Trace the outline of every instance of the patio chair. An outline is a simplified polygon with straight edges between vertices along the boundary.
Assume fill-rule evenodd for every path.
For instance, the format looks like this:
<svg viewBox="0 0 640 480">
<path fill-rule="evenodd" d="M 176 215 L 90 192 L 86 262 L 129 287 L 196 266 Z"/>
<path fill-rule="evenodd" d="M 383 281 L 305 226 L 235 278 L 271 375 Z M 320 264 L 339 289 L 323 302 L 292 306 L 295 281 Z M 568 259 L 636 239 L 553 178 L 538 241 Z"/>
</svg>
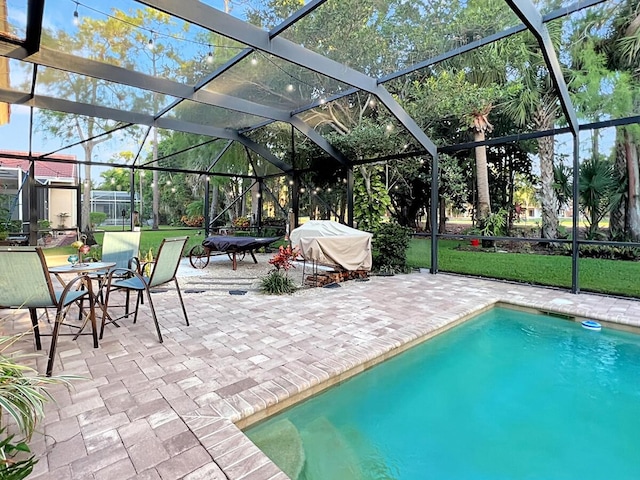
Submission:
<svg viewBox="0 0 640 480">
<path fill-rule="evenodd" d="M 78 333 L 60 333 L 60 328 L 72 304 L 77 303 L 81 312 L 83 311 L 82 300 L 89 299 L 89 311 L 87 319 L 91 324 L 94 348 L 98 347 L 97 329 L 95 315 L 95 299 L 90 278 L 86 275 L 78 275 L 61 290 L 54 289 L 47 267 L 45 258 L 40 247 L 0 247 L 0 308 L 19 309 L 29 309 L 34 335 L 36 349 L 41 351 L 41 336 L 52 336 L 46 372 L 47 377 L 52 375 L 57 343 L 59 335 L 87 335 L 82 333 L 83 325 L 68 325 L 79 329 Z M 40 332 L 37 313 L 37 309 L 56 308 L 56 314 L 52 334 L 45 334 Z"/>
<path fill-rule="evenodd" d="M 133 262 L 136 262 L 139 249 L 140 235 L 140 232 L 105 232 L 103 240 L 102 253 L 102 262 L 116 262 L 115 268 L 125 268 L 132 269 Z"/>
<path fill-rule="evenodd" d="M 117 268 L 110 271 L 106 284 L 105 307 L 101 325 L 100 338 L 103 338 L 105 324 L 113 323 L 117 326 L 117 321 L 131 315 L 127 306 L 125 314 L 114 319 L 108 314 L 109 306 L 109 298 L 112 291 L 116 289 L 138 292 L 135 309 L 133 323 L 136 323 L 139 308 L 144 291 L 147 298 L 160 343 L 163 341 L 157 317 L 149 289 L 174 281 L 187 327 L 189 322 L 176 275 L 185 245 L 189 237 L 165 238 L 160 246 L 156 259 L 152 262 L 149 276 L 145 272 L 145 264 L 139 271 L 123 268 Z M 128 278 L 119 278 L 124 273 L 131 276 Z"/>
<path fill-rule="evenodd" d="M 101 258 L 103 262 L 114 262 L 116 265 L 112 268 L 119 269 L 128 269 L 137 270 L 139 267 L 139 262 L 138 255 L 139 251 L 140 231 L 135 232 L 105 232 L 103 239 L 102 252 Z M 102 271 L 92 274 L 94 278 L 99 278 L 101 285 L 108 272 L 106 271 Z M 127 278 L 131 276 L 125 271 L 121 271 L 121 278 Z M 126 300 L 127 307 L 129 303 L 129 292 L 127 289 Z M 102 288 L 100 290 L 100 298 L 103 299 Z"/>
</svg>

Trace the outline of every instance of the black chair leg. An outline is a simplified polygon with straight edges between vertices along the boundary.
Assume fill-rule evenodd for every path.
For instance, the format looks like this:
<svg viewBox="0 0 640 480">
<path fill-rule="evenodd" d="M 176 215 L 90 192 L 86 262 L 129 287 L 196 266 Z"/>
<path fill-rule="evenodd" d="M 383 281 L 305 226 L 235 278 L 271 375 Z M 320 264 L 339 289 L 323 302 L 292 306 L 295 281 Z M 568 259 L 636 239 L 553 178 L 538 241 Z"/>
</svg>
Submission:
<svg viewBox="0 0 640 480">
<path fill-rule="evenodd" d="M 142 302 L 142 298 L 143 294 L 142 290 L 139 290 L 137 296 L 135 309 L 133 323 L 135 324 L 137 321 L 137 319 L 139 307 Z"/>
<path fill-rule="evenodd" d="M 160 329 L 155 310 L 153 303 L 152 304 L 151 294 L 149 289 L 145 289 L 152 315 L 155 325 L 160 343 L 163 343 L 163 340 Z"/>
<path fill-rule="evenodd" d="M 46 376 L 51 377 L 52 373 L 55 357 L 60 324 L 62 323 L 63 318 L 63 313 L 61 309 L 56 312 L 56 316 L 53 329 L 51 343 L 49 350 L 49 354 L 47 367 L 46 372 Z"/>
<path fill-rule="evenodd" d="M 94 348 L 98 348 L 99 344 L 98 343 L 98 337 L 96 320 L 95 309 L 95 299 L 91 293 L 89 298 L 90 310 L 90 318 Z"/>
<path fill-rule="evenodd" d="M 37 308 L 29 308 L 31 320 L 33 328 L 36 350 L 42 350 L 39 328 L 37 313 Z"/>
<path fill-rule="evenodd" d="M 189 326 L 189 322 L 187 314 L 182 297 L 180 288 L 178 282 L 176 278 L 174 278 L 174 280 L 179 298 L 182 309 L 186 323 L 187 326 Z"/>
</svg>

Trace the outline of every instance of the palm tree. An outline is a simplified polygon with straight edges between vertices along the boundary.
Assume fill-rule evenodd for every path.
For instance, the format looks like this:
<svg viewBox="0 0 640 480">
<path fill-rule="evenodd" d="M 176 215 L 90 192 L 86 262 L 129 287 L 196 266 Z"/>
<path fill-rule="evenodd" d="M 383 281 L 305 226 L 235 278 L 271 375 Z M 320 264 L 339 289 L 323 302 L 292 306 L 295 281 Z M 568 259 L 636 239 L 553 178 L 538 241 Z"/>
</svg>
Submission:
<svg viewBox="0 0 640 480">
<path fill-rule="evenodd" d="M 487 150 L 485 145 L 475 147 L 476 169 L 476 175 L 478 198 L 478 220 L 481 222 L 491 214 L 490 193 L 489 186 L 487 156 Z M 474 135 L 474 141 L 478 142 L 484 141 L 486 137 L 486 133 L 490 133 L 493 129 L 493 125 L 488 121 L 488 115 L 492 108 L 492 104 L 488 104 L 481 109 L 473 111 L 471 115 L 473 120 L 471 129 Z"/>
<path fill-rule="evenodd" d="M 622 107 L 625 111 L 615 112 L 620 116 L 637 111 L 640 98 L 638 85 L 640 79 L 640 4 L 635 0 L 628 0 L 624 5 L 618 6 L 615 12 L 614 28 L 611 36 L 603 41 L 600 47 L 607 56 L 608 69 L 622 73 L 618 77 L 618 90 L 628 97 Z M 626 179 L 626 191 L 618 191 L 620 199 L 617 208 L 612 209 L 610 235 L 616 237 L 627 237 L 634 241 L 640 240 L 640 139 L 635 136 L 633 128 L 629 126 L 617 126 L 615 176 L 621 180 Z M 625 186 L 625 182 L 620 182 L 620 186 Z"/>
<path fill-rule="evenodd" d="M 512 45 L 514 54 L 514 66 L 518 71 L 523 87 L 510 100 L 504 109 L 515 123 L 523 127 L 529 125 L 536 131 L 552 130 L 560 116 L 561 108 L 543 57 L 533 36 L 529 34 L 525 41 L 528 45 L 524 48 L 517 45 Z M 537 138 L 538 154 L 540 165 L 540 197 L 542 213 L 542 238 L 553 239 L 557 238 L 558 224 L 558 211 L 559 205 L 554 185 L 554 166 L 555 142 L 553 136 Z M 555 45 L 560 37 L 560 24 L 549 24 L 549 32 Z"/>
</svg>

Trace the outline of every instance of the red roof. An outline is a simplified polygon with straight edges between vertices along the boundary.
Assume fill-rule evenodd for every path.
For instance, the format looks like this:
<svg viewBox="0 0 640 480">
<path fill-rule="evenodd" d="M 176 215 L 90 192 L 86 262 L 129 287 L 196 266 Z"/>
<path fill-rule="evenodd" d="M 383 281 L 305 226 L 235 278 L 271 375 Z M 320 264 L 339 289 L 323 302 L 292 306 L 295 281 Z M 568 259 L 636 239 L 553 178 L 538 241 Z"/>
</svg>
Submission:
<svg viewBox="0 0 640 480">
<path fill-rule="evenodd" d="M 51 159 L 68 161 L 68 163 L 39 160 L 35 161 L 35 174 L 37 178 L 66 178 L 77 179 L 76 155 L 66 155 L 56 154 L 47 157 Z M 4 157 L 6 155 L 17 155 L 26 156 L 27 154 L 23 152 L 5 151 L 0 151 L 0 167 L 20 168 L 24 171 L 29 171 L 29 160 Z M 34 153 L 34 158 L 41 154 Z"/>
</svg>

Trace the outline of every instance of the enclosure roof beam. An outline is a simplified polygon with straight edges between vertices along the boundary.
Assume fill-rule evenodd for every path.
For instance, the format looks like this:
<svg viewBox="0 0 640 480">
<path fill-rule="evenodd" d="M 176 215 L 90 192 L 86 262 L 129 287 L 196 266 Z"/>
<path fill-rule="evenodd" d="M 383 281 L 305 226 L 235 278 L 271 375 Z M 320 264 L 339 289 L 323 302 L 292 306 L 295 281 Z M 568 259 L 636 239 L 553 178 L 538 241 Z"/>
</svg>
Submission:
<svg viewBox="0 0 640 480">
<path fill-rule="evenodd" d="M 559 98 L 560 104 L 570 128 L 574 136 L 578 135 L 579 128 L 579 124 L 575 110 L 571 101 L 567 85 L 564 79 L 561 68 L 555 49 L 548 31 L 541 15 L 530 0 L 506 0 L 506 2 L 537 39 Z"/>
<path fill-rule="evenodd" d="M 306 136 L 328 154 L 335 159 L 341 164 L 345 166 L 350 166 L 351 164 L 349 160 L 345 157 L 343 153 L 338 150 L 332 145 L 314 129 L 310 127 L 311 126 L 299 118 L 294 116 L 290 119 L 289 123 L 304 135 Z"/>
<path fill-rule="evenodd" d="M 275 156 L 265 147 L 255 142 L 249 138 L 234 131 L 235 136 L 234 139 L 235 140 L 264 158 L 285 173 L 289 173 L 293 172 L 293 167 L 284 162 Z"/>
<path fill-rule="evenodd" d="M 292 119 L 290 112 L 256 103 L 239 98 L 204 90 L 194 91 L 191 87 L 169 80 L 86 59 L 49 49 L 45 49 L 34 55 L 24 57 L 26 50 L 12 46 L 10 50 L 7 43 L 0 41 L 0 55 L 4 45 L 5 53 L 13 52 L 8 55 L 14 58 L 22 57 L 23 60 L 88 76 L 143 89 L 148 89 L 164 94 L 191 100 L 202 104 L 224 108 L 230 110 L 262 117 L 277 121 L 291 123 Z M 310 127 L 306 129 L 301 125 L 301 121 L 296 121 L 297 128 L 339 162 L 344 162 L 344 156 L 313 131 Z M 139 123 L 132 119 L 126 121 L 132 123 Z"/>
<path fill-rule="evenodd" d="M 459 47 L 417 63 L 404 69 L 384 76 L 379 78 L 378 83 L 383 84 L 387 82 L 449 59 L 461 54 L 466 53 L 527 30 L 527 25 L 520 24 Z M 581 0 L 569 6 L 565 7 L 559 8 L 543 16 L 543 22 L 546 23 L 569 15 L 577 11 L 597 5 L 605 2 L 607 0 L 591 0 L 583 1 Z M 327 103 L 358 92 L 358 88 L 352 88 L 336 94 L 324 100 Z M 293 111 L 291 115 L 295 115 L 317 107 L 321 105 L 320 101 L 316 100 L 310 104 L 299 108 Z M 264 122 L 250 129 L 258 128 L 270 122 Z"/>
<path fill-rule="evenodd" d="M 326 2 L 328 0 L 313 0 L 308 3 L 295 12 L 288 18 L 272 29 L 269 33 L 269 37 L 273 38 L 281 33 L 300 20 L 308 15 Z"/>
<path fill-rule="evenodd" d="M 394 99 L 375 79 L 346 66 L 278 36 L 271 39 L 269 33 L 203 3 L 193 0 L 183 0 L 179 3 L 171 0 L 137 0 L 138 2 L 217 33 L 320 74 L 374 94 L 419 142 L 431 153 L 435 154 L 437 150 L 436 146 Z"/>
<path fill-rule="evenodd" d="M 174 119 L 163 118 L 155 120 L 153 116 L 123 111 L 118 109 L 78 103 L 67 100 L 41 96 L 32 96 L 22 93 L 4 89 L 0 89 L 0 101 L 7 103 L 17 104 L 74 114 L 96 117 L 126 123 L 132 123 L 151 126 L 155 124 L 161 128 L 236 141 L 244 145 L 286 173 L 291 171 L 292 167 L 276 157 L 264 147 L 233 130 L 195 124 Z"/>
<path fill-rule="evenodd" d="M 211 171 L 217 163 L 228 150 L 231 146 L 233 143 L 233 141 L 229 140 L 208 167 L 207 166 L 206 172 L 211 172 Z"/>
<path fill-rule="evenodd" d="M 170 80 L 161 78 L 92 60 L 79 57 L 44 47 L 38 52 L 32 55 L 28 55 L 25 49 L 14 46 L 5 41 L 0 40 L 0 55 L 70 72 L 159 93 L 213 106 L 217 106 L 231 110 L 281 121 L 288 121 L 290 117 L 290 112 L 263 105 L 239 98 L 203 90 L 194 92 L 193 87 Z"/>
<path fill-rule="evenodd" d="M 44 6 L 44 0 L 29 0 L 28 5 L 27 14 L 26 33 L 24 47 L 31 55 L 40 49 L 40 45 L 42 32 L 42 25 Z"/>
<path fill-rule="evenodd" d="M 67 113 L 113 120 L 118 122 L 145 125 L 153 125 L 153 116 L 120 110 L 107 107 L 85 104 L 68 100 L 38 95 L 31 96 L 30 94 L 0 88 L 0 102 L 39 108 Z"/>
</svg>

